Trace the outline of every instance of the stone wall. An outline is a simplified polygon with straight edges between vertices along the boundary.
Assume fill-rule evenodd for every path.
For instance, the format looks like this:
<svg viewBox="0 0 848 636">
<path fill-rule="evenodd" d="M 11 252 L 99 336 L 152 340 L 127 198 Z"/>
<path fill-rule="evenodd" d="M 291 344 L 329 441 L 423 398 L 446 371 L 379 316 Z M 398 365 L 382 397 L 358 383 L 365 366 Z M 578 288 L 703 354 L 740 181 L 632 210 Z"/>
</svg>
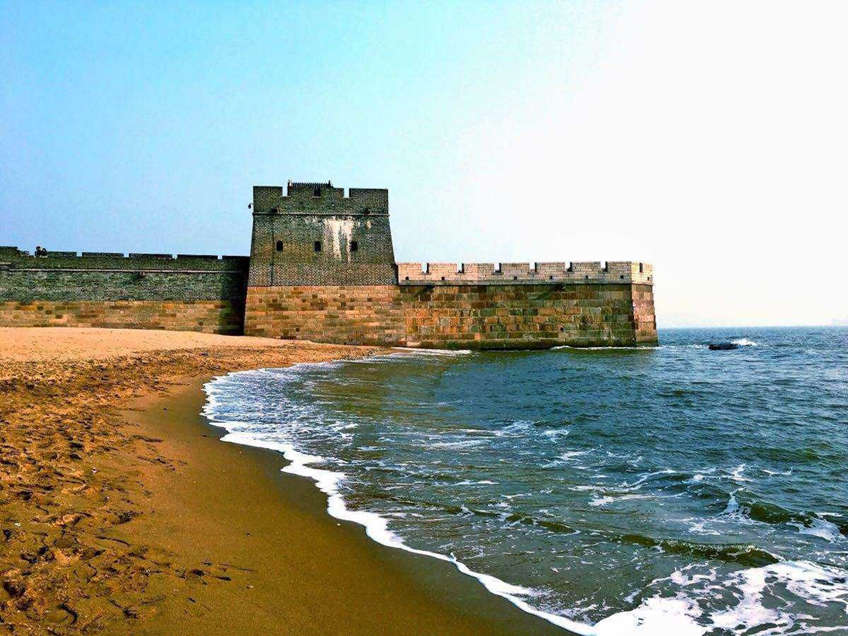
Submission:
<svg viewBox="0 0 848 636">
<path fill-rule="evenodd" d="M 252 287 L 248 289 L 245 328 L 246 334 L 355 344 L 384 344 L 434 348 L 509 349 L 546 348 L 558 345 L 585 346 L 630 346 L 656 343 L 651 286 L 628 284 L 537 283 L 533 284 L 494 285 L 486 284 L 370 286 L 314 286 Z"/>
<path fill-rule="evenodd" d="M 95 301 L 0 301 L 0 326 L 45 327 L 65 326 L 73 327 L 129 328 L 161 329 L 228 334 L 242 334 L 244 305 L 230 301 L 155 301 L 151 300 Z"/>
<path fill-rule="evenodd" d="M 404 345 L 406 338 L 400 289 L 397 285 L 311 286 L 248 287 L 244 332 L 248 335 L 310 340 L 320 342 L 379 345 Z"/>
<path fill-rule="evenodd" d="M 589 285 L 573 284 L 403 286 L 402 295 L 408 346 L 440 348 L 507 349 L 547 348 L 559 345 L 584 346 L 632 346 L 638 344 L 632 301 L 632 286 L 627 284 Z"/>
<path fill-rule="evenodd" d="M 637 344 L 648 344 L 653 345 L 657 344 L 657 338 L 656 319 L 654 305 L 653 287 L 650 285 L 633 285 L 632 290 L 634 318 Z"/>
<path fill-rule="evenodd" d="M 155 254 L 138 254 L 53 252 L 43 256 L 32 256 L 15 248 L 0 248 L 0 324 L 20 326 L 50 326 L 54 325 L 152 328 L 205 331 L 219 333 L 242 333 L 248 264 L 247 257 L 231 257 Z"/>
</svg>

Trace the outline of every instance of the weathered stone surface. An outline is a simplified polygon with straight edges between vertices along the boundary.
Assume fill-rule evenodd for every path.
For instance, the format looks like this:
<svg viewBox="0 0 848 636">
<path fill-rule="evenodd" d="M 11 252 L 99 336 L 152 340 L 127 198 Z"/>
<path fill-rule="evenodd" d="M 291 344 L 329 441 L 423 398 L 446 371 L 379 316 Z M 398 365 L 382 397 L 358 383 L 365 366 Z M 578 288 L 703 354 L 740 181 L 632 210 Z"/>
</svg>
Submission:
<svg viewBox="0 0 848 636">
<path fill-rule="evenodd" d="M 243 334 L 244 304 L 225 300 L 185 301 L 135 300 L 107 301 L 100 300 L 52 301 L 38 300 L 28 302 L 0 301 L 0 325 L 9 326 L 45 327 L 49 326 L 162 329 L 227 334 Z"/>
<path fill-rule="evenodd" d="M 320 342 L 369 344 L 404 345 L 406 339 L 400 289 L 395 285 L 376 285 L 334 286 L 249 287 L 245 323 L 245 334 L 252 335 L 310 340 Z"/>
<path fill-rule="evenodd" d="M 174 258 L 169 255 L 77 255 L 68 252 L 54 253 L 37 257 L 23 253 L 14 248 L 5 248 L 0 254 L 0 324 L 12 326 L 79 326 L 175 329 L 235 334 L 243 332 L 244 309 L 248 261 L 246 257 L 184 256 Z"/>
<path fill-rule="evenodd" d="M 540 284 L 536 285 L 306 286 L 254 287 L 248 288 L 245 327 L 246 334 L 352 344 L 382 344 L 437 348 L 505 349 L 545 348 L 565 344 L 573 346 L 631 346 L 656 343 L 650 287 L 630 284 L 600 285 L 581 285 Z"/>
</svg>

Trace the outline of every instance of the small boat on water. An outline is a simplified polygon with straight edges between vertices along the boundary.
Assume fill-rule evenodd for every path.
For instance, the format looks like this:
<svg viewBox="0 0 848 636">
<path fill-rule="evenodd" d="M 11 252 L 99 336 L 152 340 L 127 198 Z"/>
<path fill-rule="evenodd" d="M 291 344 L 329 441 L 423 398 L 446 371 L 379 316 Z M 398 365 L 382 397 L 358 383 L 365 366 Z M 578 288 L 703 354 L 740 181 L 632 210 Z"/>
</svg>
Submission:
<svg viewBox="0 0 848 636">
<path fill-rule="evenodd" d="M 731 342 L 725 342 L 723 343 L 710 343 L 708 346 L 709 350 L 731 350 L 738 349 L 739 345 L 735 343 Z"/>
</svg>

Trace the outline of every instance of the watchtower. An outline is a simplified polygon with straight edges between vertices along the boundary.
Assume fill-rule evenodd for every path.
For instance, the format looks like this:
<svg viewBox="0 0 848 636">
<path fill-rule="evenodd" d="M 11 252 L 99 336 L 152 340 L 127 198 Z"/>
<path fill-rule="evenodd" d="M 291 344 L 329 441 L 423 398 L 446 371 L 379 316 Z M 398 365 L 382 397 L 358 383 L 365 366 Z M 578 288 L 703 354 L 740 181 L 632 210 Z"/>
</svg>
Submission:
<svg viewBox="0 0 848 636">
<path fill-rule="evenodd" d="M 248 287 L 298 286 L 305 285 L 393 285 L 398 282 L 389 221 L 388 190 L 350 188 L 346 197 L 344 188 L 333 187 L 332 183 L 300 183 L 288 181 L 285 194 L 282 186 L 254 186 L 253 191 L 253 227 Z"/>
</svg>

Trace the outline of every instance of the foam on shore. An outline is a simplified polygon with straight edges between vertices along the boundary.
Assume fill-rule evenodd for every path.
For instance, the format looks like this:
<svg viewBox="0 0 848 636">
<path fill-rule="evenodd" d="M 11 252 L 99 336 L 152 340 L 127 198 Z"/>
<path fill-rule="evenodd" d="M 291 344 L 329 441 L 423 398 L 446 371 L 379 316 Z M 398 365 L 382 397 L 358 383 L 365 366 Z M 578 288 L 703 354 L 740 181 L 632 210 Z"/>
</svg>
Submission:
<svg viewBox="0 0 848 636">
<path fill-rule="evenodd" d="M 459 571 L 478 580 L 489 592 L 506 599 L 525 612 L 539 617 L 553 624 L 581 635 L 589 636 L 599 634 L 592 626 L 540 610 L 529 603 L 524 599 L 536 593 L 530 588 L 511 584 L 490 575 L 473 571 L 463 563 L 452 556 L 414 548 L 404 543 L 400 537 L 388 529 L 388 520 L 375 513 L 367 511 L 357 511 L 349 509 L 339 491 L 339 484 L 347 477 L 344 473 L 313 467 L 325 460 L 321 457 L 298 452 L 291 444 L 259 439 L 250 433 L 230 430 L 241 423 L 236 421 L 221 421 L 215 419 L 214 410 L 216 403 L 214 384 L 221 376 L 204 385 L 207 401 L 202 413 L 212 425 L 223 428 L 229 432 L 220 441 L 273 450 L 281 453 L 290 464 L 283 468 L 282 472 L 309 478 L 328 497 L 327 512 L 335 518 L 360 524 L 365 528 L 367 536 L 379 544 L 450 563 Z M 324 365 L 331 365 L 335 363 L 301 363 L 290 368 Z M 227 374 L 232 375 L 254 372 L 246 371 Z"/>
<path fill-rule="evenodd" d="M 474 571 L 453 556 L 412 547 L 388 527 L 389 519 L 374 512 L 347 508 L 340 485 L 347 478 L 346 473 L 320 468 L 325 458 L 298 451 L 291 442 L 262 439 L 259 435 L 239 430 L 246 422 L 216 420 L 216 379 L 204 386 L 208 399 L 203 412 L 211 424 L 228 430 L 222 441 L 279 451 L 289 463 L 281 471 L 311 479 L 327 497 L 327 510 L 333 518 L 363 525 L 368 537 L 382 545 L 451 563 L 459 572 L 475 578 L 491 593 L 506 599 L 520 609 L 560 627 L 582 635 L 608 636 L 635 633 L 696 635 L 720 628 L 737 634 L 771 622 L 781 633 L 799 627 L 806 627 L 803 616 L 798 616 L 788 608 L 768 607 L 763 602 L 763 592 L 777 584 L 811 605 L 842 604 L 848 615 L 848 588 L 844 581 L 844 570 L 820 565 L 807 561 L 783 561 L 760 567 L 743 568 L 721 577 L 698 574 L 691 576 L 685 571 L 677 571 L 665 579 L 658 579 L 627 600 L 638 599 L 636 607 L 606 616 L 593 625 L 540 609 L 531 602 L 540 593 L 532 588 L 509 583 L 490 575 Z M 836 526 L 824 520 L 815 520 L 809 525 L 799 524 L 799 533 L 814 535 L 832 541 L 843 540 Z M 731 587 L 739 593 L 733 606 L 710 607 L 709 599 L 711 590 Z M 371 362 L 399 355 L 460 355 L 465 352 L 422 352 L 406 350 L 402 353 L 370 358 Z M 286 369 L 286 373 L 298 374 L 310 367 L 333 367 L 343 363 L 305 363 Z M 635 490 L 649 477 L 675 472 L 667 469 L 646 474 L 627 485 Z M 732 492 L 723 515 L 741 514 L 739 505 Z M 729 475 L 736 482 L 748 480 L 744 476 L 745 464 L 740 464 Z M 675 585 L 672 595 L 653 586 L 659 581 L 670 581 Z M 615 498 L 596 496 L 589 505 L 604 506 Z M 564 454 L 560 461 L 567 461 L 585 450 Z M 249 374 L 267 372 L 260 370 L 239 373 Z M 639 497 L 631 494 L 618 498 Z M 527 425 L 520 421 L 512 426 Z"/>
</svg>

